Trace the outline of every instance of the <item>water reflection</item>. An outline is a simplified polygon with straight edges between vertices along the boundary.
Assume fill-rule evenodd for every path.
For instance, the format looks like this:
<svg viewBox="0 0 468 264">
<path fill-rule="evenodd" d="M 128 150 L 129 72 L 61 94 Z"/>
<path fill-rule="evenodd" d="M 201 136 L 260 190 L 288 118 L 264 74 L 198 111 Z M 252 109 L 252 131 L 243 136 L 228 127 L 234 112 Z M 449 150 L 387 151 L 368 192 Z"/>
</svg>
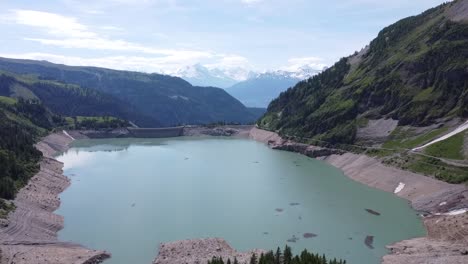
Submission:
<svg viewBox="0 0 468 264">
<path fill-rule="evenodd" d="M 113 138 L 105 139 L 90 139 L 78 140 L 73 142 L 70 147 L 77 151 L 86 150 L 86 152 L 107 151 L 107 152 L 128 150 L 129 147 L 134 146 L 164 146 L 168 145 L 172 141 L 188 141 L 193 140 L 193 137 L 179 137 L 175 138 L 156 138 L 152 139 L 144 138 L 119 138 L 118 140 Z M 209 140 L 213 137 L 202 136 L 197 138 L 197 140 Z M 231 138 L 218 137 L 227 140 Z"/>
</svg>

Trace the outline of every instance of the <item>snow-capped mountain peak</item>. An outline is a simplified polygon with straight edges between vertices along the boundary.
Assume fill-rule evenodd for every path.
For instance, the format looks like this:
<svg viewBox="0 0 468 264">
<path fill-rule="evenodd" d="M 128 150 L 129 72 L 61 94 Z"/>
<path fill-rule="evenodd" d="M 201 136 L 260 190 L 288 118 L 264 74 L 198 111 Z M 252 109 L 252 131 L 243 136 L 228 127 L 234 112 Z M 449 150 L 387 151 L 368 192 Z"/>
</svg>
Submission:
<svg viewBox="0 0 468 264">
<path fill-rule="evenodd" d="M 293 71 L 291 76 L 293 76 L 300 79 L 306 79 L 318 74 L 319 73 L 326 69 L 326 67 L 322 68 L 324 69 L 319 70 L 315 67 L 310 65 L 304 65 L 300 67 L 295 71 Z"/>
<path fill-rule="evenodd" d="M 296 70 L 283 70 L 267 71 L 262 73 L 258 73 L 254 75 L 249 77 L 249 79 L 254 78 L 262 78 L 283 79 L 287 78 L 292 79 L 296 79 L 301 80 L 309 78 L 321 72 L 321 71 L 307 65 L 303 65 L 305 66 L 300 67 Z"/>
<path fill-rule="evenodd" d="M 193 78 L 200 77 L 204 76 L 209 73 L 208 69 L 203 66 L 204 65 L 198 64 L 194 64 L 196 65 L 186 66 L 177 70 L 174 74 L 175 76 Z"/>
<path fill-rule="evenodd" d="M 238 82 L 246 80 L 250 74 L 250 71 L 239 67 L 235 68 L 222 69 L 220 68 L 209 68 L 200 64 L 194 64 L 196 65 L 186 66 L 179 69 L 171 75 L 180 77 L 193 84 L 199 86 L 213 86 L 223 88 L 229 87 L 233 85 Z"/>
<path fill-rule="evenodd" d="M 213 86 L 222 88 L 226 88 L 243 81 L 260 78 L 262 79 L 281 80 L 288 79 L 301 80 L 309 78 L 321 72 L 321 70 L 317 70 L 317 68 L 310 65 L 303 65 L 294 69 L 290 68 L 284 69 L 259 72 L 251 71 L 247 69 L 239 67 L 229 68 L 209 68 L 200 64 L 194 64 L 196 65 L 186 66 L 171 74 L 182 78 L 196 86 Z"/>
</svg>

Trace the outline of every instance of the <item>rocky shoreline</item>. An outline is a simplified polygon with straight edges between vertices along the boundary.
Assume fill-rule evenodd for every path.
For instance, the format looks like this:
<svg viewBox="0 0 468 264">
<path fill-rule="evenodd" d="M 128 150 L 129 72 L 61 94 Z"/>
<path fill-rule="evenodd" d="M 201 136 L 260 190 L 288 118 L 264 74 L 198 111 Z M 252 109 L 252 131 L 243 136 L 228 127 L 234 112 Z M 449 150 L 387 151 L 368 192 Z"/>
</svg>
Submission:
<svg viewBox="0 0 468 264">
<path fill-rule="evenodd" d="M 218 238 L 207 238 L 205 239 L 197 239 L 177 241 L 161 244 L 159 248 L 159 254 L 152 264 L 205 264 L 214 256 L 219 258 L 220 256 L 225 262 L 230 258 L 232 263 L 235 257 L 240 264 L 248 264 L 253 253 L 258 256 L 262 253 L 266 253 L 266 250 L 256 249 L 246 252 L 238 252 L 229 245 L 224 239 Z"/>
<path fill-rule="evenodd" d="M 341 169 L 346 176 L 354 180 L 367 185 L 396 195 L 409 201 L 412 207 L 424 215 L 423 221 L 428 232 L 427 236 L 403 241 L 387 246 L 391 253 L 383 257 L 383 264 L 403 263 L 408 264 L 415 263 L 436 263 L 457 264 L 468 263 L 468 213 L 463 213 L 464 209 L 468 208 L 468 189 L 466 185 L 449 184 L 426 176 L 420 175 L 382 164 L 378 159 L 351 153 L 341 153 L 302 144 L 281 138 L 277 133 L 254 128 L 248 133 L 251 139 L 267 144 L 272 148 L 296 152 L 322 160 L 337 168 Z"/>
<path fill-rule="evenodd" d="M 424 223 L 428 231 L 428 236 L 402 241 L 389 246 L 391 253 L 383 258 L 383 263 L 468 263 L 468 213 L 456 214 L 456 210 L 468 208 L 468 190 L 466 186 L 449 184 L 424 176 L 384 165 L 378 160 L 370 157 L 302 144 L 283 139 L 278 134 L 250 126 L 212 127 L 184 127 L 179 136 L 234 136 L 252 139 L 266 144 L 272 148 L 300 153 L 315 158 L 320 159 L 342 170 L 346 176 L 372 187 L 389 192 L 408 200 L 415 209 L 424 213 Z M 61 205 L 58 195 L 70 185 L 69 179 L 63 175 L 63 164 L 53 158 L 55 153 L 67 150 L 70 143 L 76 139 L 89 138 L 112 138 L 129 136 L 128 131 L 124 129 L 109 131 L 75 131 L 55 133 L 45 138 L 35 146 L 44 154 L 40 172 L 31 179 L 27 186 L 20 190 L 14 202 L 17 208 L 0 227 L 0 263 L 67 263 L 86 264 L 99 263 L 111 256 L 107 252 L 88 249 L 76 244 L 58 241 L 57 232 L 63 228 L 63 217 L 52 213 Z M 239 260 L 248 259 L 254 251 L 239 254 L 222 239 L 200 239 L 179 241 L 161 244 L 159 254 L 154 263 L 202 263 L 213 256 L 236 256 Z"/>
<path fill-rule="evenodd" d="M 73 243 L 59 241 L 56 233 L 64 227 L 63 217 L 53 213 L 60 205 L 59 194 L 65 190 L 70 184 L 70 180 L 63 174 L 63 164 L 52 157 L 55 153 L 66 150 L 73 140 L 63 133 L 55 133 L 46 137 L 35 146 L 42 152 L 44 157 L 40 164 L 40 171 L 32 178 L 26 186 L 19 191 L 14 201 L 17 210 L 9 214 L 0 229 L 0 263 L 30 264 L 61 264 L 65 263 L 82 264 L 90 264 L 99 263 L 111 256 L 107 252 L 88 249 Z"/>
</svg>

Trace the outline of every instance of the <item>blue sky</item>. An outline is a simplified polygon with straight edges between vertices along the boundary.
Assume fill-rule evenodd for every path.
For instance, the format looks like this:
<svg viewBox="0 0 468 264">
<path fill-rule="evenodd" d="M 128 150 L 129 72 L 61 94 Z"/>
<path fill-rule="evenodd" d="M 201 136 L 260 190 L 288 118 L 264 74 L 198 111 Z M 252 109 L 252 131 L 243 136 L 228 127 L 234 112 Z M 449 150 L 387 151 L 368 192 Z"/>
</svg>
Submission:
<svg viewBox="0 0 468 264">
<path fill-rule="evenodd" d="M 445 1 L 439 0 L 394 0 L 390 1 L 372 0 L 329 0 L 325 1 L 311 0 L 122 0 L 58 0 L 54 1 L 17 0 L 13 1 L 0 1 L 0 28 L 2 35 L 0 42 L 0 56 L 21 58 L 40 59 L 73 65 L 90 65 L 121 69 L 170 73 L 181 67 L 198 63 L 208 66 L 227 69 L 239 67 L 256 70 L 290 69 L 302 64 L 309 64 L 318 68 L 332 64 L 338 59 L 360 49 L 370 42 L 382 28 L 402 18 L 420 13 Z"/>
</svg>

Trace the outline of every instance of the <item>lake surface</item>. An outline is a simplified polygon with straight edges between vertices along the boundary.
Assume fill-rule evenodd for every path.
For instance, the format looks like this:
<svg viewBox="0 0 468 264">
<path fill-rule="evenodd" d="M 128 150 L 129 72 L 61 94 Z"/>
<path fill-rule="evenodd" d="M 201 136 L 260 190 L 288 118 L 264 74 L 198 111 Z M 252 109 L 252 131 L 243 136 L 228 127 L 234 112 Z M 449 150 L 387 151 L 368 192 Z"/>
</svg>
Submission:
<svg viewBox="0 0 468 264">
<path fill-rule="evenodd" d="M 65 228 L 58 233 L 61 240 L 77 242 L 91 248 L 108 250 L 113 256 L 106 264 L 150 263 L 157 256 L 159 243 L 184 239 L 207 237 L 222 237 L 238 250 L 244 251 L 253 248 L 274 249 L 289 244 L 297 254 L 305 248 L 331 257 L 344 258 L 350 263 L 363 264 L 379 263 L 381 258 L 386 252 L 385 245 L 408 238 L 425 235 L 425 231 L 421 221 L 405 200 L 400 199 L 391 194 L 376 190 L 348 179 L 341 171 L 325 163 L 294 153 L 272 150 L 263 144 L 246 139 L 212 138 L 131 139 L 81 140 L 75 142 L 72 148 L 57 158 L 64 163 L 65 174 L 72 179 L 72 185 L 61 195 L 62 205 L 56 212 L 65 217 Z M 374 236 L 374 249 L 369 248 L 363 243 L 367 235 Z M 382 214 L 377 217 L 364 209 L 371 209 Z M 304 238 L 304 233 L 317 234 L 312 238 Z M 294 237 L 299 239 L 295 242 L 287 242 Z"/>
</svg>

